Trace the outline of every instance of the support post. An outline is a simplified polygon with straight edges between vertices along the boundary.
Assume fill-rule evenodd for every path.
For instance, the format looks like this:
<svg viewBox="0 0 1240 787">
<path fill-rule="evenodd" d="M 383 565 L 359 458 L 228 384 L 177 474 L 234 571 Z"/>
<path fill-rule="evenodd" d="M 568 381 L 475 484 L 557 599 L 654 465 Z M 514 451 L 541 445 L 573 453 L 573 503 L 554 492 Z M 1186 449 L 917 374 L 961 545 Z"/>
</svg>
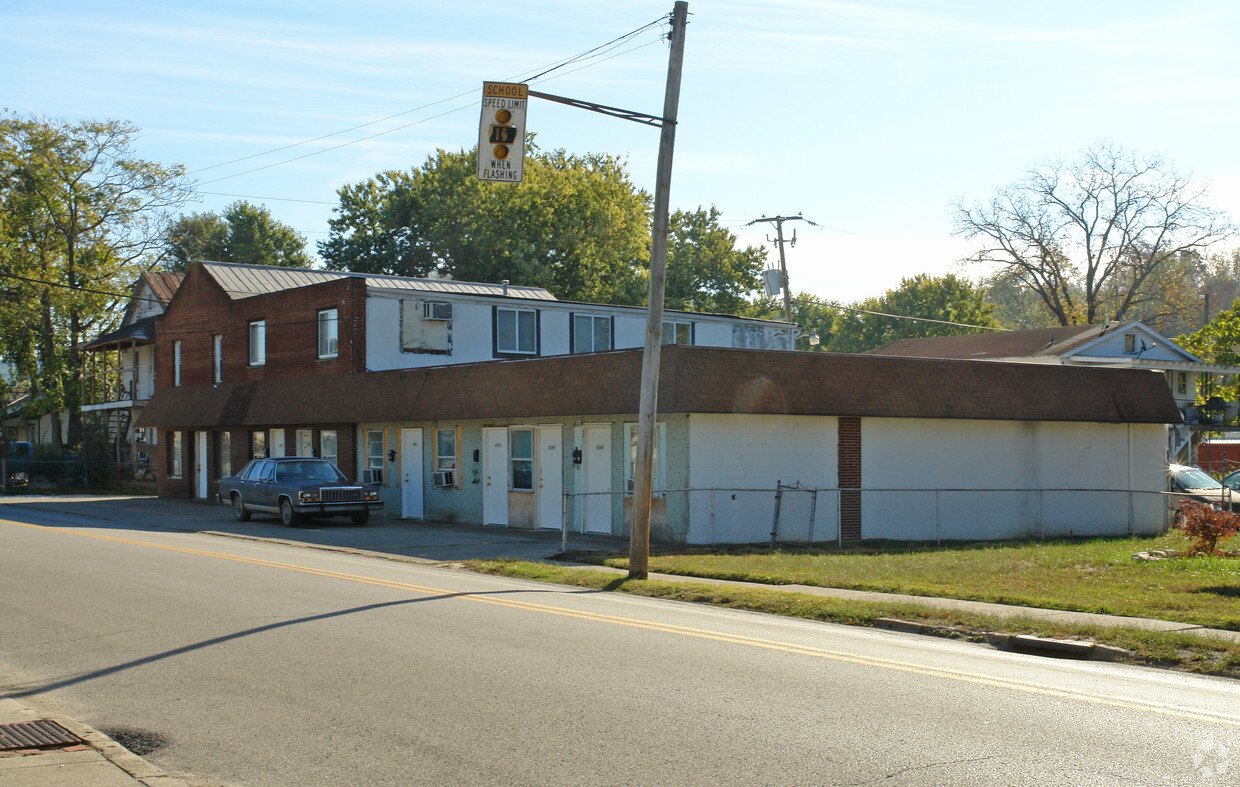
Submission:
<svg viewBox="0 0 1240 787">
<path fill-rule="evenodd" d="M 637 453 L 634 476 L 634 510 L 630 537 L 629 578 L 644 579 L 648 577 L 650 518 L 654 443 L 665 287 L 670 183 L 681 80 L 688 2 L 677 0 L 672 15 L 669 62 L 654 197 L 647 319 L 640 392 Z"/>
</svg>

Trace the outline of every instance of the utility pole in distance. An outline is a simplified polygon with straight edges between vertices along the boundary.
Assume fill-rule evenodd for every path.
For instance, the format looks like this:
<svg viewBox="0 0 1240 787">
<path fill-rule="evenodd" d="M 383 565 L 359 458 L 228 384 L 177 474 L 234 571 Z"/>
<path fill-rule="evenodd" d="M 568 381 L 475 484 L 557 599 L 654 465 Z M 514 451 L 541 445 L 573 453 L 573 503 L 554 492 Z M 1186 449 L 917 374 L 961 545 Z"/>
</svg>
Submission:
<svg viewBox="0 0 1240 787">
<path fill-rule="evenodd" d="M 778 246 L 780 265 L 780 282 L 783 293 L 785 322 L 791 323 L 791 300 L 784 248 L 785 241 L 782 230 L 783 223 L 787 221 L 803 220 L 814 226 L 819 226 L 814 222 L 805 218 L 799 213 L 795 216 L 762 217 L 749 222 L 744 226 L 750 226 L 759 222 L 769 222 L 774 224 L 777 232 L 776 242 Z M 795 229 L 790 243 L 795 246 Z"/>
<path fill-rule="evenodd" d="M 684 0 L 678 0 L 674 6 L 670 36 L 671 43 L 654 198 L 652 240 L 646 335 L 643 355 L 633 499 L 634 507 L 630 538 L 629 578 L 644 579 L 648 577 L 650 517 L 655 428 L 664 303 L 670 183 L 678 110 L 688 3 Z"/>
</svg>

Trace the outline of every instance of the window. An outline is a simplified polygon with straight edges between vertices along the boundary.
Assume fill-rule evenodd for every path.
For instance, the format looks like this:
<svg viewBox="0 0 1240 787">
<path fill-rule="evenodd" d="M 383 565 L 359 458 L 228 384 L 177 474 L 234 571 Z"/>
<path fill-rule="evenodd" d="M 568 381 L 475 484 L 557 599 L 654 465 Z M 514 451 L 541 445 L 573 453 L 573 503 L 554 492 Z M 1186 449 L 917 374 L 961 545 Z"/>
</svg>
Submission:
<svg viewBox="0 0 1240 787">
<path fill-rule="evenodd" d="M 631 493 L 634 489 L 634 480 L 636 472 L 638 433 L 638 424 L 626 424 L 626 433 L 628 445 L 628 453 L 626 465 L 626 491 Z M 658 422 L 655 427 L 654 442 L 654 451 L 652 473 L 652 492 L 664 489 L 664 482 L 662 476 L 662 464 L 660 460 L 661 446 L 663 439 L 664 425 Z"/>
<path fill-rule="evenodd" d="M 229 432 L 222 432 L 219 434 L 218 453 L 218 465 L 220 477 L 231 476 L 231 436 Z"/>
<path fill-rule="evenodd" d="M 510 447 L 511 481 L 510 487 L 512 490 L 533 491 L 533 428 L 512 428 L 510 432 Z"/>
<path fill-rule="evenodd" d="M 663 324 L 662 337 L 662 344 L 684 344 L 689 345 L 693 344 L 693 336 L 692 323 L 686 322 L 680 322 L 666 321 Z"/>
<path fill-rule="evenodd" d="M 222 380 L 222 335 L 216 335 L 212 336 L 213 352 L 213 383 L 219 384 Z"/>
<path fill-rule="evenodd" d="M 608 316 L 574 315 L 573 322 L 572 352 L 577 353 L 605 351 L 612 349 L 612 320 Z"/>
<path fill-rule="evenodd" d="M 326 309 L 318 312 L 318 358 L 336 358 L 338 353 L 338 309 Z"/>
<path fill-rule="evenodd" d="M 170 478 L 182 478 L 182 431 L 171 431 L 168 452 L 169 465 L 168 469 Z"/>
<path fill-rule="evenodd" d="M 182 344 L 180 340 L 173 341 L 174 388 L 181 386 L 181 358 Z"/>
<path fill-rule="evenodd" d="M 457 432 L 455 428 L 449 429 L 436 429 L 436 458 L 435 471 L 457 470 Z"/>
<path fill-rule="evenodd" d="M 1136 353 L 1136 335 L 1132 333 L 1126 333 L 1124 336 L 1124 353 Z"/>
<path fill-rule="evenodd" d="M 296 436 L 297 442 L 296 455 L 304 457 L 313 457 L 313 434 L 312 430 L 296 430 Z"/>
<path fill-rule="evenodd" d="M 371 430 L 366 432 L 365 446 L 366 448 L 366 469 L 375 469 L 382 471 L 384 467 L 384 431 L 380 430 Z"/>
<path fill-rule="evenodd" d="M 320 434 L 320 457 L 338 466 L 337 439 L 337 434 L 336 430 L 331 430 L 323 429 Z"/>
<path fill-rule="evenodd" d="M 265 320 L 258 320 L 249 323 L 249 364 L 252 366 L 260 366 L 265 364 Z"/>
<path fill-rule="evenodd" d="M 265 458 L 267 454 L 266 434 L 263 430 L 251 433 L 251 439 L 252 443 L 251 450 L 251 454 L 252 458 Z"/>
<path fill-rule="evenodd" d="M 515 354 L 537 354 L 537 316 L 534 310 L 505 309 L 497 307 L 495 313 L 495 332 L 496 352 L 500 354 L 508 353 Z"/>
<path fill-rule="evenodd" d="M 1178 371 L 1175 373 L 1176 393 L 1182 395 L 1187 395 L 1188 391 L 1188 373 L 1183 371 Z"/>
</svg>

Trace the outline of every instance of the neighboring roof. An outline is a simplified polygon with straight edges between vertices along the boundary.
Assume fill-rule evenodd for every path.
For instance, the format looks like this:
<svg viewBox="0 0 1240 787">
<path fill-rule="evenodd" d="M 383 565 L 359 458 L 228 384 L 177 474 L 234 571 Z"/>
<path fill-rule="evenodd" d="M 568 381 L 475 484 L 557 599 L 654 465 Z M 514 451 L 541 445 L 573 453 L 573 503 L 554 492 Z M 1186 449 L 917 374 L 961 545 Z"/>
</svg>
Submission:
<svg viewBox="0 0 1240 787">
<path fill-rule="evenodd" d="M 954 419 L 1179 424 L 1182 419 L 1163 377 L 1144 370 L 879 357 L 868 355 L 749 350 L 671 345 L 663 347 L 658 399 L 660 413 L 732 413 Z M 634 414 L 638 410 L 642 351 L 622 351 L 344 375 L 328 375 L 157 390 L 136 425 L 183 429 L 280 425 Z"/>
<path fill-rule="evenodd" d="M 1013 331 L 1000 331 L 935 337 L 900 339 L 868 351 L 867 354 L 907 357 L 977 359 L 1050 357 L 1065 355 L 1103 333 L 1104 325 L 1075 325 L 1049 328 Z"/>
<path fill-rule="evenodd" d="M 185 274 L 161 271 L 148 271 L 143 273 L 141 279 L 145 280 L 150 288 L 154 297 L 166 306 L 173 296 L 184 278 Z"/>
<path fill-rule="evenodd" d="M 141 344 L 152 342 L 155 336 L 155 317 L 147 317 L 124 326 L 117 330 L 99 337 L 85 346 L 84 350 L 92 350 L 111 345 L 132 343 Z"/>
<path fill-rule="evenodd" d="M 554 296 L 544 288 L 498 284 L 463 282 L 447 279 L 422 279 L 387 275 L 290 268 L 207 261 L 203 261 L 203 268 L 219 285 L 229 297 L 235 300 L 349 278 L 364 279 L 368 289 L 408 290 L 429 293 L 471 295 L 538 300 L 555 300 Z"/>
</svg>

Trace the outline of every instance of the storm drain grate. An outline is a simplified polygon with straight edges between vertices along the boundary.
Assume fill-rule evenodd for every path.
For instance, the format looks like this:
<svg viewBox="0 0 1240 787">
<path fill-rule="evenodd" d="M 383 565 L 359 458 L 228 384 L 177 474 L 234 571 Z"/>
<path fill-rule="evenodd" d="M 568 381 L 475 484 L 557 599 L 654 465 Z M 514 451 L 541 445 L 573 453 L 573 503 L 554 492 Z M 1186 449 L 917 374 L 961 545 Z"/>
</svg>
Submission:
<svg viewBox="0 0 1240 787">
<path fill-rule="evenodd" d="M 0 724 L 0 751 L 34 748 L 52 748 L 84 743 L 82 739 L 70 732 L 54 721 L 40 720 L 40 721 Z"/>
</svg>

